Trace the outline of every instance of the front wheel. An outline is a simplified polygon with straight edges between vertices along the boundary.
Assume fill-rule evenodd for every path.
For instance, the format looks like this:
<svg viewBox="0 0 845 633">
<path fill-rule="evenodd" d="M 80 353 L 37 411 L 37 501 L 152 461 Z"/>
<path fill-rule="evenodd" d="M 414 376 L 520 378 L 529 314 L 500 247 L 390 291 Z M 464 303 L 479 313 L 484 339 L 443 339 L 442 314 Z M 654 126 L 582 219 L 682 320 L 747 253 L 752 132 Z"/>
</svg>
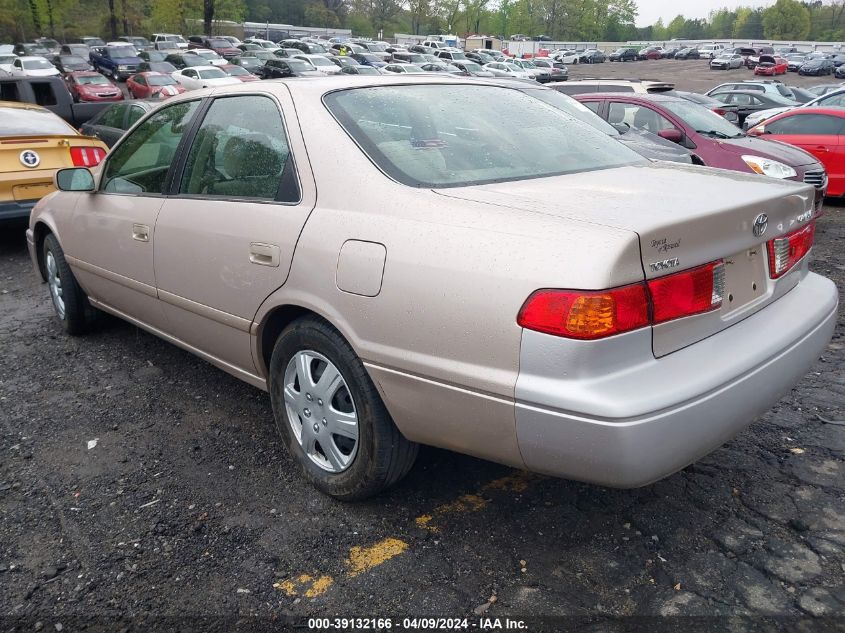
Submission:
<svg viewBox="0 0 845 633">
<path fill-rule="evenodd" d="M 42 264 L 55 312 L 67 333 L 71 335 L 80 335 L 90 330 L 96 323 L 101 313 L 91 306 L 85 293 L 79 285 L 67 263 L 62 249 L 54 235 L 50 234 L 45 238 L 42 249 Z"/>
<path fill-rule="evenodd" d="M 360 500 L 374 495 L 394 484 L 410 470 L 418 451 L 418 445 L 407 440 L 396 427 L 361 361 L 346 340 L 326 322 L 314 316 L 295 321 L 284 330 L 275 344 L 270 363 L 270 394 L 277 428 L 287 447 L 314 486 L 324 493 L 342 500 Z"/>
</svg>

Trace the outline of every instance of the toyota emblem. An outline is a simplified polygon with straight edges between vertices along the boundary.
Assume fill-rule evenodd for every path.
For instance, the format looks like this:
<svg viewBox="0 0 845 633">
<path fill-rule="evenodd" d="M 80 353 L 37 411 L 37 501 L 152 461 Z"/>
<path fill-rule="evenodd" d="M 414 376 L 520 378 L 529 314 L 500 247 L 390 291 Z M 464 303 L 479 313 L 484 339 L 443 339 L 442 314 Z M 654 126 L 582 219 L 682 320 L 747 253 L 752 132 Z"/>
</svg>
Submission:
<svg viewBox="0 0 845 633">
<path fill-rule="evenodd" d="M 755 218 L 753 225 L 753 232 L 754 236 L 759 237 L 763 235 L 766 232 L 768 224 L 768 218 L 766 214 L 762 213 Z"/>
<path fill-rule="evenodd" d="M 19 157 L 20 162 L 27 168 L 33 168 L 37 167 L 40 163 L 40 157 L 35 151 L 31 150 L 24 150 Z"/>
</svg>

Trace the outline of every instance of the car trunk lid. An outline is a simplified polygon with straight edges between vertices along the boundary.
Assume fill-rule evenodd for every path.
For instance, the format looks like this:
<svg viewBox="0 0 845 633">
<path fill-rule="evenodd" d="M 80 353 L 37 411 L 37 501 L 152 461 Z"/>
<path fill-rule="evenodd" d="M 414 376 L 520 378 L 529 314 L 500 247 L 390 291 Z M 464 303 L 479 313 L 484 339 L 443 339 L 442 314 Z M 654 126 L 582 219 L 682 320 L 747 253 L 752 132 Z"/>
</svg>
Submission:
<svg viewBox="0 0 845 633">
<path fill-rule="evenodd" d="M 551 177 L 438 191 L 441 194 L 628 230 L 638 234 L 644 278 L 651 280 L 719 260 L 724 261 L 724 298 L 721 309 L 664 323 L 653 327 L 653 347 L 656 356 L 662 356 L 687 346 L 730 326 L 763 308 L 799 281 L 797 275 L 788 274 L 775 281 L 768 278 L 766 241 L 791 231 L 812 220 L 814 190 L 808 186 L 751 174 L 673 164 L 650 164 Z M 762 234 L 758 234 L 765 220 L 766 228 Z"/>
</svg>

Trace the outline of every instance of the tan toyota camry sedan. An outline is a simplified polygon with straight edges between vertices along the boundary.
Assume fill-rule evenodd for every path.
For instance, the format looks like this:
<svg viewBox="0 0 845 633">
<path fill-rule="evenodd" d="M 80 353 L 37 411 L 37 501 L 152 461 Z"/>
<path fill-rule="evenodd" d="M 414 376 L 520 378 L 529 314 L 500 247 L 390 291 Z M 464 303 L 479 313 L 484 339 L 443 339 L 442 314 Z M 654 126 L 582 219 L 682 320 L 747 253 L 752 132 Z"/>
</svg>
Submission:
<svg viewBox="0 0 845 633">
<path fill-rule="evenodd" d="M 815 232 L 812 186 L 699 167 L 649 162 L 588 125 L 507 84 L 475 79 L 352 76 L 260 82 L 192 92 L 170 99 L 134 125 L 97 169 L 67 169 L 56 174 L 59 191 L 37 204 L 27 234 L 33 262 L 48 285 L 58 317 L 71 335 L 90 331 L 102 311 L 125 319 L 270 393 L 277 425 L 291 454 L 318 489 L 342 499 L 361 499 L 394 483 L 410 469 L 421 442 L 529 470 L 617 487 L 641 486 L 676 471 L 724 443 L 791 388 L 826 346 L 834 327 L 838 296 L 833 283 L 807 270 Z"/>
</svg>

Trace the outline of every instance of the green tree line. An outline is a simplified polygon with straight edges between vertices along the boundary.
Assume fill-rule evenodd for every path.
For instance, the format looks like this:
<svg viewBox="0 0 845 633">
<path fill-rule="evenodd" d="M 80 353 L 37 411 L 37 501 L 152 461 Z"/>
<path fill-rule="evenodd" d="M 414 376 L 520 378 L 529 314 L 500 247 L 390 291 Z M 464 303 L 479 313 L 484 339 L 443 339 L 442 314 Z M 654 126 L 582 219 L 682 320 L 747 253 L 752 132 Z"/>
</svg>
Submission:
<svg viewBox="0 0 845 633">
<path fill-rule="evenodd" d="M 695 39 L 787 40 L 845 41 L 845 0 L 801 2 L 797 0 L 777 0 L 774 5 L 767 8 L 742 7 L 734 10 L 724 9 L 711 13 L 708 19 L 688 19 L 680 14 L 666 24 L 661 20 L 650 26 L 638 29 L 638 39 L 648 40 Z"/>
<path fill-rule="evenodd" d="M 146 35 L 157 30 L 187 34 L 221 32 L 220 21 L 251 21 L 334 28 L 350 28 L 356 35 L 389 37 L 396 32 L 420 34 L 452 32 L 463 35 L 471 33 L 508 36 L 518 33 L 531 37 L 543 36 L 563 41 L 623 41 L 632 40 L 663 41 L 673 39 L 712 39 L 845 40 L 845 0 L 780 0 L 766 9 L 745 7 L 715 11 L 706 19 L 689 19 L 680 14 L 666 24 L 661 20 L 647 27 L 636 27 L 637 8 L 635 0 L 0 0 L 0 37 L 4 42 L 30 40 L 42 35 L 70 41 L 83 35 Z"/>
</svg>

